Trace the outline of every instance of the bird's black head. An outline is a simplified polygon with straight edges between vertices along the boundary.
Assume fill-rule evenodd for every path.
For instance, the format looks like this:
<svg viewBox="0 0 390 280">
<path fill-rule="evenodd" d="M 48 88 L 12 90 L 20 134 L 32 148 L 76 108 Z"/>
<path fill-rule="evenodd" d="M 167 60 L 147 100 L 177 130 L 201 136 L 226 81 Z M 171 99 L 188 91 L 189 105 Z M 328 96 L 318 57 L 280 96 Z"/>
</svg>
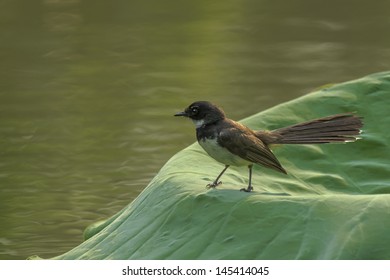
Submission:
<svg viewBox="0 0 390 280">
<path fill-rule="evenodd" d="M 189 106 L 182 112 L 177 113 L 173 116 L 182 116 L 190 118 L 195 124 L 198 127 L 216 122 L 225 118 L 225 114 L 224 114 L 223 110 L 218 107 L 207 101 L 198 101 L 193 103 Z"/>
</svg>

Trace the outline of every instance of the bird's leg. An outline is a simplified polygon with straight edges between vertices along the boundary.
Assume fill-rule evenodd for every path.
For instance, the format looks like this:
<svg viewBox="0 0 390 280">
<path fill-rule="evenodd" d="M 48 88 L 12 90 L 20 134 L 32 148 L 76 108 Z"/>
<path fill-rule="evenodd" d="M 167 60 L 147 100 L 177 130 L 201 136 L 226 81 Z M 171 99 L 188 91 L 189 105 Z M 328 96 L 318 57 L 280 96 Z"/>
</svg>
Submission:
<svg viewBox="0 0 390 280">
<path fill-rule="evenodd" d="M 251 192 L 253 189 L 251 182 L 252 180 L 252 169 L 253 165 L 248 165 L 249 171 L 249 181 L 248 186 L 249 187 L 240 189 L 240 191 Z"/>
<path fill-rule="evenodd" d="M 206 188 L 214 188 L 223 183 L 220 181 L 219 180 L 221 176 L 222 176 L 229 166 L 230 165 L 225 165 L 225 167 L 222 171 L 214 181 L 214 182 L 207 185 Z"/>
</svg>

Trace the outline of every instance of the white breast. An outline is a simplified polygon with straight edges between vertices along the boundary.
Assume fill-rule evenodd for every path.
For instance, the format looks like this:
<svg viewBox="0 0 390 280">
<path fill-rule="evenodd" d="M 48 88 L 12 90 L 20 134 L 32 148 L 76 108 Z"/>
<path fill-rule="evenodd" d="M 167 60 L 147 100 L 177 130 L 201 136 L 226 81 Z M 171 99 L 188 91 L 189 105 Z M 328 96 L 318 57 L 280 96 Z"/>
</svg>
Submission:
<svg viewBox="0 0 390 280">
<path fill-rule="evenodd" d="M 222 147 L 218 145 L 216 138 L 206 138 L 201 140 L 200 139 L 199 143 L 202 147 L 211 157 L 220 162 L 226 165 L 230 165 L 237 166 L 247 165 L 251 164 L 250 162 L 243 159 L 242 158 L 231 153 L 225 148 Z"/>
</svg>

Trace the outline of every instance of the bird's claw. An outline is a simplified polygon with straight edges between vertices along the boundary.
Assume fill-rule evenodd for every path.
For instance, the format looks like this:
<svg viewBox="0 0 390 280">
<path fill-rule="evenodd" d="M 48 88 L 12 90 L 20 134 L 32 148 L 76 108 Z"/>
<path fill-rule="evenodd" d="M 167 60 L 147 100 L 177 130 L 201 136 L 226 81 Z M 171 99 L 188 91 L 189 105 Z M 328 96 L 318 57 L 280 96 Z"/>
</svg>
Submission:
<svg viewBox="0 0 390 280">
<path fill-rule="evenodd" d="M 215 188 L 219 185 L 223 183 L 220 181 L 219 182 L 215 181 L 214 182 L 206 185 L 207 190 L 208 189 L 213 188 Z"/>
<path fill-rule="evenodd" d="M 240 189 L 240 191 L 249 192 L 250 192 L 254 189 L 253 188 L 252 186 L 247 186 L 249 187 Z"/>
</svg>

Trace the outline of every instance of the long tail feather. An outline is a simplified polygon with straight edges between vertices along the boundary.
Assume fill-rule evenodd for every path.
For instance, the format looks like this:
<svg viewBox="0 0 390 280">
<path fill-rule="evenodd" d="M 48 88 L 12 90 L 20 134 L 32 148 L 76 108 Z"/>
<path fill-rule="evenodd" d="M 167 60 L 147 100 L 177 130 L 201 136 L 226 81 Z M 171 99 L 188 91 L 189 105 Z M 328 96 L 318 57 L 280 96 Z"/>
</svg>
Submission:
<svg viewBox="0 0 390 280">
<path fill-rule="evenodd" d="M 356 141 L 359 137 L 363 123 L 361 118 L 352 114 L 338 114 L 309 121 L 286 127 L 267 132 L 259 131 L 255 134 L 267 144 L 316 144 L 338 142 L 351 142 Z"/>
</svg>

